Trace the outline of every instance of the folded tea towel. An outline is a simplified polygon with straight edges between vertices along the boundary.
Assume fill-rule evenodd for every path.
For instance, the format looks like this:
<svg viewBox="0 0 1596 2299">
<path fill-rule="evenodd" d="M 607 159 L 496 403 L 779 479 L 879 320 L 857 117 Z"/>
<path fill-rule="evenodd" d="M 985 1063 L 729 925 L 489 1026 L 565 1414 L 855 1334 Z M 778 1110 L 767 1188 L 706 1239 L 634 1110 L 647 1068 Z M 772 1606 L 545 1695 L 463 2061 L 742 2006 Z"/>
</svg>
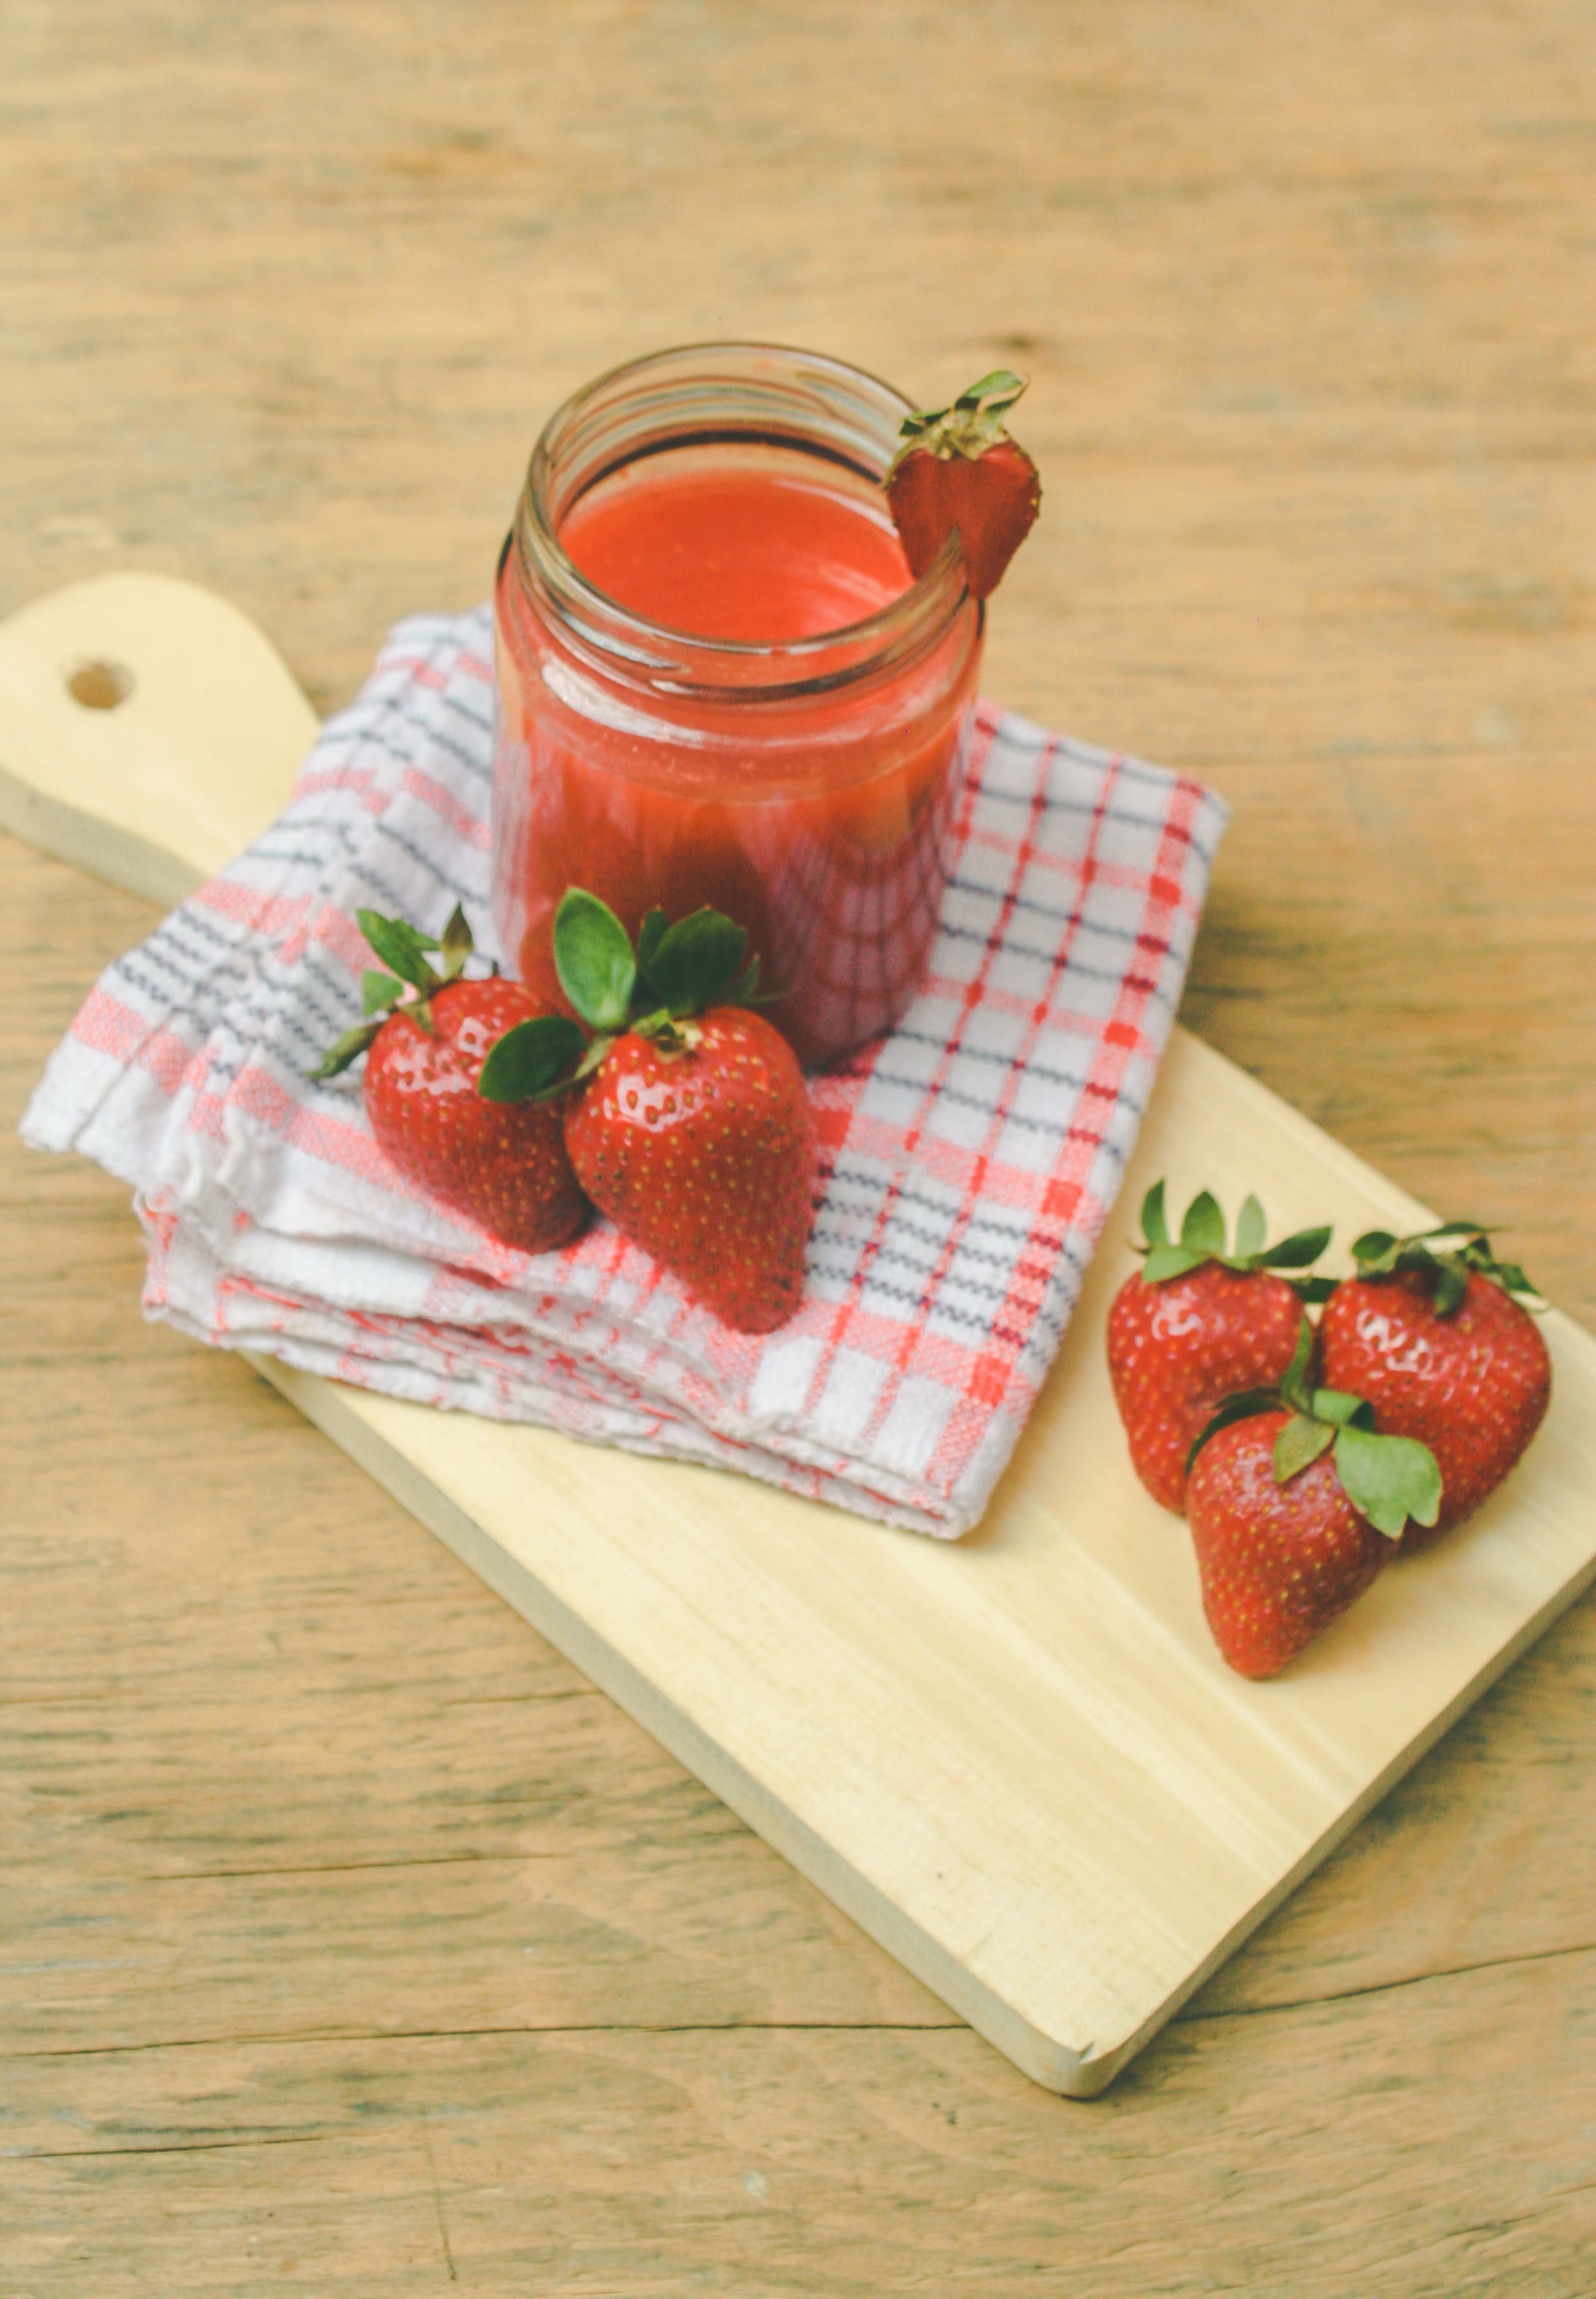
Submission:
<svg viewBox="0 0 1596 2299">
<path fill-rule="evenodd" d="M 526 1257 L 418 1194 L 377 1150 L 363 1113 L 360 1069 L 319 1086 L 305 1073 L 359 1012 L 361 970 L 371 961 L 354 917 L 367 905 L 437 931 L 459 899 L 487 958 L 496 955 L 487 902 L 493 689 L 486 609 L 456 618 L 411 618 L 397 627 L 358 700 L 327 725 L 279 820 L 100 980 L 50 1063 L 22 1121 L 33 1145 L 84 1151 L 131 1185 L 148 1246 L 145 1311 L 206 1341 L 270 1354 L 316 1374 L 437 1407 L 546 1424 L 578 1437 L 742 1471 L 796 1492 L 948 1538 L 978 1520 L 1052 1362 L 1133 1144 L 1179 996 L 1226 808 L 1191 780 L 1058 738 L 985 704 L 978 711 L 958 819 L 956 857 L 925 986 L 896 1032 L 868 1047 L 843 1074 L 811 1080 L 823 1184 L 801 1313 L 773 1336 L 747 1338 L 687 1302 L 668 1275 L 602 1219 L 562 1252 Z"/>
</svg>

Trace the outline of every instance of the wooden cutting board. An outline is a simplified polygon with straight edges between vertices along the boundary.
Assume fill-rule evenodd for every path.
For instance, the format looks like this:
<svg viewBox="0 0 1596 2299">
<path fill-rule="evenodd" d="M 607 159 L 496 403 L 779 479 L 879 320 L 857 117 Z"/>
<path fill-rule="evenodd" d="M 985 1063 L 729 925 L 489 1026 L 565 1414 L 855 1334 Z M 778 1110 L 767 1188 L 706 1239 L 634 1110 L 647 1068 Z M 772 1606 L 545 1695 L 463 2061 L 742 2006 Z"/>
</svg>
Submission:
<svg viewBox="0 0 1596 2299">
<path fill-rule="evenodd" d="M 739 1479 L 369 1397 L 257 1359 L 261 1371 L 752 1825 L 1027 2073 L 1057 2092 L 1093 2095 L 1596 1573 L 1596 1341 L 1556 1313 L 1544 1321 L 1557 1381 L 1549 1422 L 1520 1471 L 1472 1523 L 1433 1553 L 1397 1566 L 1281 1681 L 1254 1687 L 1225 1670 L 1205 1633 L 1187 1535 L 1143 1494 L 1128 1467 L 1103 1368 L 1102 1328 L 1142 1191 L 1163 1174 L 1176 1204 L 1207 1183 L 1231 1209 L 1255 1186 L 1277 1231 L 1333 1217 L 1341 1243 L 1367 1225 L 1419 1228 L 1434 1216 L 1233 1066 L 1177 1030 L 1114 1219 L 1030 1426 L 984 1525 L 957 1547 L 887 1530 Z M 121 574 L 54 593 L 0 627 L 0 820 L 26 838 L 131 890 L 168 903 L 244 845 L 278 809 L 318 722 L 285 667 L 257 631 L 221 601 L 169 578 Z"/>
</svg>

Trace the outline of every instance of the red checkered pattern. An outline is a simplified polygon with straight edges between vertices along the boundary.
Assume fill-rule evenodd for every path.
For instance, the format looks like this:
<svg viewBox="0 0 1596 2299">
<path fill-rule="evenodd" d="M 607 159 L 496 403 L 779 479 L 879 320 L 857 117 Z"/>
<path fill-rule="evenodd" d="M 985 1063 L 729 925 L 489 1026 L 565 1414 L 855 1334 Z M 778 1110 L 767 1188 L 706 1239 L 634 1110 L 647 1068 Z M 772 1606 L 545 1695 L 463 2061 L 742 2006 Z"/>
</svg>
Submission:
<svg viewBox="0 0 1596 2299">
<path fill-rule="evenodd" d="M 367 950 L 353 917 L 366 905 L 437 929 L 458 898 L 491 958 L 486 876 L 493 692 L 486 612 L 400 625 L 357 702 L 327 726 L 279 821 L 101 979 L 54 1057 L 23 1122 L 37 1147 L 81 1150 L 130 1183 L 149 1246 L 145 1308 L 205 1340 L 272 1353 L 313 1372 L 437 1406 L 546 1423 L 579 1437 L 742 1470 L 802 1494 L 949 1537 L 979 1518 L 1055 1352 L 1130 1151 L 1178 999 L 1225 809 L 1202 787 L 1141 762 L 1064 741 L 984 705 L 977 713 L 928 976 L 901 1025 L 836 1075 L 811 1080 L 823 1183 L 801 1313 L 775 1336 L 742 1337 L 686 1301 L 667 1274 L 602 1220 L 563 1253 L 528 1258 L 418 1195 L 388 1164 L 366 1126 L 358 1074 L 316 1087 L 304 1074 L 356 1013 Z"/>
</svg>

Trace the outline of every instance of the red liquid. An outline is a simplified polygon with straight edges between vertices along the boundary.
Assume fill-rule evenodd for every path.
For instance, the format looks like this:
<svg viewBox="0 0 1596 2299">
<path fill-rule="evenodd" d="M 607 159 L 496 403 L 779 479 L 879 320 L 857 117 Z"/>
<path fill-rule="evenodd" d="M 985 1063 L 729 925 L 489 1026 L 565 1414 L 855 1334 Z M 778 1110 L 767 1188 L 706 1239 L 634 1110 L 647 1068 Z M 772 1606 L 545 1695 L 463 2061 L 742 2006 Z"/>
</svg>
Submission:
<svg viewBox="0 0 1596 2299">
<path fill-rule="evenodd" d="M 567 886 L 583 884 L 609 902 L 631 931 L 655 904 L 674 918 L 707 901 L 744 925 L 769 981 L 791 993 L 769 1013 L 810 1067 L 827 1063 L 893 1023 L 913 994 L 934 933 L 979 650 L 979 612 L 968 602 L 900 660 L 795 695 L 701 686 L 670 693 L 577 641 L 528 579 L 513 545 L 501 572 L 497 605 L 499 722 L 495 804 L 495 911 L 506 948 L 535 989 L 557 996 L 551 947 L 552 916 Z M 700 448 L 643 459 L 579 502 L 560 534 L 564 552 L 592 584 L 634 615 L 699 637 L 778 646 L 855 625 L 902 594 L 910 578 L 894 530 L 870 498 L 812 473 L 812 459 L 745 449 L 718 457 Z M 783 666 L 785 682 L 827 671 L 825 658 Z"/>
<path fill-rule="evenodd" d="M 811 637 L 861 621 L 908 589 L 912 579 L 894 529 L 867 519 L 851 502 L 810 486 L 747 468 L 701 468 L 658 483 L 644 462 L 623 484 L 579 502 L 560 533 L 562 546 L 580 571 L 606 595 L 649 620 L 703 637 L 774 643 Z"/>
</svg>

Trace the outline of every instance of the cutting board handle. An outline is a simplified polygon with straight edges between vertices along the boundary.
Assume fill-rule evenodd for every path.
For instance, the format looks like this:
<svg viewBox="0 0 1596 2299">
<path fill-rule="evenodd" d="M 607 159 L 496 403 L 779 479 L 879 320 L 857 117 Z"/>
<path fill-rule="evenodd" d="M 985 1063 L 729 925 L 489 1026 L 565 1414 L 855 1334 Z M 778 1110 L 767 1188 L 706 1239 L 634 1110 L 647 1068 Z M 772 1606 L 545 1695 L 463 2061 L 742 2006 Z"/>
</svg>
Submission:
<svg viewBox="0 0 1596 2299">
<path fill-rule="evenodd" d="M 163 575 L 133 572 L 107 575 L 49 593 L 0 626 L 0 824 L 46 851 L 167 908 L 226 864 L 283 809 L 298 766 L 319 732 L 318 717 L 286 664 L 259 629 L 235 608 L 205 589 Z"/>
</svg>

